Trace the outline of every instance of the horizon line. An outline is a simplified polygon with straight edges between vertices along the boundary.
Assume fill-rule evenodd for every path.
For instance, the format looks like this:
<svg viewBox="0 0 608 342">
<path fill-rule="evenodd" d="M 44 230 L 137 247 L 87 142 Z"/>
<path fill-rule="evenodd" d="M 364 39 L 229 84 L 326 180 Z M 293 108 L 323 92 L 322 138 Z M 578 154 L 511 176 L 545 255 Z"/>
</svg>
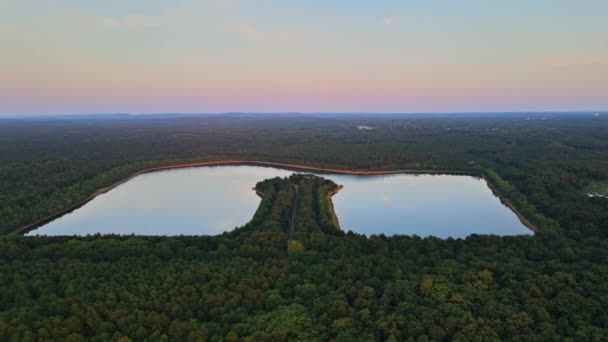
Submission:
<svg viewBox="0 0 608 342">
<path fill-rule="evenodd" d="M 224 115 L 425 115 L 432 114 L 439 115 L 462 114 L 563 114 L 608 113 L 608 109 L 587 109 L 583 110 L 540 110 L 496 111 L 426 111 L 404 112 L 383 112 L 363 111 L 359 112 L 339 111 L 318 111 L 310 112 L 288 111 L 254 111 L 250 112 L 242 111 L 210 112 L 101 112 L 97 113 L 93 112 L 85 113 L 70 113 L 18 114 L 0 113 L 0 117 L 46 117 L 69 116 L 133 116 L 176 115 L 194 116 L 199 115 L 215 115 L 219 116 Z"/>
</svg>

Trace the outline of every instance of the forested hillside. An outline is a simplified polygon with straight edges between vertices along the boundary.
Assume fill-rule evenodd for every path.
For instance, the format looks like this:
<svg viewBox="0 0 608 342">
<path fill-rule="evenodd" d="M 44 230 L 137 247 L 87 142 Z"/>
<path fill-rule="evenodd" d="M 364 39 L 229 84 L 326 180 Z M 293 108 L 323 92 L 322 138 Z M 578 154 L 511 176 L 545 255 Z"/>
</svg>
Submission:
<svg viewBox="0 0 608 342">
<path fill-rule="evenodd" d="M 5 235 L 0 238 L 0 340 L 62 339 L 67 340 L 264 340 L 444 340 L 459 339 L 555 340 L 564 338 L 601 342 L 608 334 L 608 199 L 602 196 L 588 197 L 585 192 L 588 187 L 608 180 L 608 119 L 565 115 L 544 117 L 506 116 L 479 118 L 336 117 L 321 119 L 312 117 L 143 119 L 81 120 L 0 120 L 0 225 L 5 233 L 72 204 L 144 167 L 179 162 L 241 158 L 363 170 L 379 169 L 468 170 L 486 175 L 498 189 L 542 229 L 533 236 L 502 237 L 474 235 L 464 239 L 421 238 L 413 236 L 364 236 L 340 231 L 331 214 L 330 194 L 338 189 L 332 181 L 303 175 L 261 181 L 255 186 L 262 199 L 250 223 L 231 232 L 212 237 L 147 237 L 131 236 L 31 237 Z M 375 129 L 358 130 L 360 123 Z M 289 236 L 292 216 L 294 232 Z"/>
</svg>

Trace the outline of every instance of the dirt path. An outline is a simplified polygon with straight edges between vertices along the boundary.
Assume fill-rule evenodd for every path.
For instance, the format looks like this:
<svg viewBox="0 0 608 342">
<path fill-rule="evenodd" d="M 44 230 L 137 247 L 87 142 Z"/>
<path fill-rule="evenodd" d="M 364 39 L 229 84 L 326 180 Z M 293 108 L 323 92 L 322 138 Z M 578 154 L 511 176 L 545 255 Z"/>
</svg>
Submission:
<svg viewBox="0 0 608 342">
<path fill-rule="evenodd" d="M 288 240 L 295 240 L 295 222 L 297 213 L 298 203 L 298 185 L 294 185 L 295 189 L 295 193 L 293 206 L 292 213 L 290 220 L 289 230 L 288 235 Z"/>
</svg>

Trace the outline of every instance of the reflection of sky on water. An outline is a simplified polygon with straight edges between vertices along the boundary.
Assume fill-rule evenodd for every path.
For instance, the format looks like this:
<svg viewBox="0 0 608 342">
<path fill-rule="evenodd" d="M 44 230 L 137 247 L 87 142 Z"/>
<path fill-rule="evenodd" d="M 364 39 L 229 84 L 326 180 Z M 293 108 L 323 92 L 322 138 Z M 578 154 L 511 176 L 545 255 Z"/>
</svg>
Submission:
<svg viewBox="0 0 608 342">
<path fill-rule="evenodd" d="M 259 203 L 259 198 L 251 189 L 258 181 L 268 178 L 290 175 L 292 171 L 260 166 L 218 166 L 168 170 L 141 175 L 98 197 L 82 207 L 30 233 L 35 234 L 61 235 L 105 233 L 154 235 L 214 235 L 244 224 L 250 220 Z M 483 180 L 465 176 L 435 175 L 387 175 L 361 176 L 330 174 L 322 174 L 345 187 L 332 198 L 342 229 L 368 234 L 416 234 L 422 236 L 463 237 L 472 233 L 508 235 L 531 233 L 518 220 L 514 214 L 499 202 Z"/>
<path fill-rule="evenodd" d="M 521 224 L 513 212 L 500 203 L 499 199 L 494 196 L 483 179 L 464 176 L 438 175 L 406 175 L 402 174 L 371 178 L 365 181 L 359 181 L 343 175 L 332 177 L 334 181 L 345 185 L 344 189 L 333 197 L 335 210 L 343 229 L 348 229 L 368 235 L 375 234 L 401 234 L 426 236 L 431 235 L 442 237 L 464 237 L 473 233 L 506 235 L 527 234 L 532 233 Z"/>
</svg>

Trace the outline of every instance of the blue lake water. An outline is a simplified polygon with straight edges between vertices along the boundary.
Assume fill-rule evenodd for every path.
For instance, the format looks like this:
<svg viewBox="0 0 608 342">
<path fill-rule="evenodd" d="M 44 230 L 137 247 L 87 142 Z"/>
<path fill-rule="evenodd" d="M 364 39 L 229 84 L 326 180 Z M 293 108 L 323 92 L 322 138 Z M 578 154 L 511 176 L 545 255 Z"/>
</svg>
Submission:
<svg viewBox="0 0 608 342">
<path fill-rule="evenodd" d="M 78 209 L 32 231 L 27 235 L 83 235 L 99 233 L 104 234 L 168 235 L 216 235 L 243 225 L 251 219 L 261 199 L 251 189 L 257 182 L 267 178 L 288 176 L 295 171 L 271 167 L 232 165 L 189 168 L 168 170 L 140 175 L 91 201 Z M 468 176 L 403 174 L 363 176 L 316 173 L 345 187 L 333 197 L 334 207 L 342 229 L 370 235 L 383 233 L 387 235 L 397 234 L 462 238 L 474 233 L 504 235 L 532 234 L 510 209 L 503 205 L 488 187 L 485 180 Z"/>
</svg>

